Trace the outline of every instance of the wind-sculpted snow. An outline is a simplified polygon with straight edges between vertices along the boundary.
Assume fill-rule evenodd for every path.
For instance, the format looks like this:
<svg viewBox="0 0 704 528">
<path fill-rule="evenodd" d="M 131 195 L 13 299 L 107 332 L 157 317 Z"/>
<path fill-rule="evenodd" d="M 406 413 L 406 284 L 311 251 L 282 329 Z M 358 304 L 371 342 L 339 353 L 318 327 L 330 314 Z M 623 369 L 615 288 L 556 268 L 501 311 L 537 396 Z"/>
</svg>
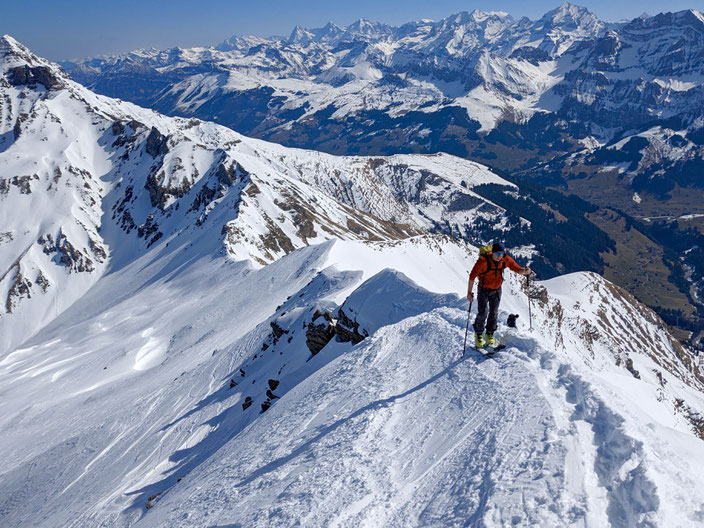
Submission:
<svg viewBox="0 0 704 528">
<path fill-rule="evenodd" d="M 675 361 L 675 350 L 664 341 L 653 359 L 635 342 L 629 358 L 642 377 L 638 381 L 610 349 L 580 338 L 578 325 L 552 325 L 556 303 L 563 302 L 567 284 L 592 284 L 589 274 L 545 283 L 532 309 L 534 332 L 528 332 L 526 299 L 519 280 L 507 276 L 499 336 L 509 347 L 490 360 L 470 348 L 461 360 L 467 302 L 447 293 L 462 291 L 475 254 L 449 240 L 420 238 L 392 242 L 330 242 L 296 251 L 263 268 L 198 256 L 204 248 L 197 244 L 186 252 L 150 249 L 144 257 L 119 272 L 102 277 L 85 299 L 0 363 L 2 449 L 8 460 L 0 479 L 0 520 L 6 526 L 169 526 L 305 524 L 309 526 L 567 525 L 670 526 L 699 520 L 702 447 L 685 415 L 675 411 L 678 398 L 694 409 L 704 408 L 699 383 L 690 371 L 658 366 L 657 361 Z M 307 348 L 306 333 L 318 310 L 355 320 L 368 336 L 356 345 L 338 334 L 315 356 Z M 597 287 L 577 294 L 608 305 L 614 295 Z M 519 313 L 519 330 L 505 328 L 506 312 Z M 597 316 L 583 300 L 573 320 Z M 633 311 L 632 320 L 647 329 L 655 323 Z"/>
</svg>

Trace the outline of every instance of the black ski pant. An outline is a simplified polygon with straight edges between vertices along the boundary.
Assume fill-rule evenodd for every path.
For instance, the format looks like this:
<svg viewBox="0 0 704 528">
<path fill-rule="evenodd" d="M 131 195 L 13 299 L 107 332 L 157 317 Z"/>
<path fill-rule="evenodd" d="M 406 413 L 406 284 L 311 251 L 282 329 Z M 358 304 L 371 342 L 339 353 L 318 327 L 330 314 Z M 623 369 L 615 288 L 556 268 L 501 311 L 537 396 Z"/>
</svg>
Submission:
<svg viewBox="0 0 704 528">
<path fill-rule="evenodd" d="M 498 310 L 501 298 L 501 288 L 495 289 L 487 289 L 479 287 L 478 290 L 477 303 L 478 312 L 473 327 L 476 333 L 483 333 L 486 328 L 486 333 L 493 334 L 497 327 Z"/>
</svg>

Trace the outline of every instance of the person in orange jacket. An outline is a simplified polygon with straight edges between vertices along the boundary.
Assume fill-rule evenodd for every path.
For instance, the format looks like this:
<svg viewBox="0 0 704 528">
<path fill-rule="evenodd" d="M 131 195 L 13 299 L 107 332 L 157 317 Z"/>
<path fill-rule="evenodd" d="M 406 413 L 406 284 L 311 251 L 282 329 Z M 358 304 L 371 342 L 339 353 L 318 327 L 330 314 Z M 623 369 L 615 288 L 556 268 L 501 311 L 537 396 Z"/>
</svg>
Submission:
<svg viewBox="0 0 704 528">
<path fill-rule="evenodd" d="M 520 266 L 509 256 L 505 252 L 503 247 L 498 243 L 493 243 L 492 251 L 480 256 L 471 271 L 469 279 L 467 298 L 471 303 L 474 299 L 473 291 L 475 280 L 479 277 L 477 315 L 473 326 L 475 333 L 475 346 L 480 349 L 486 345 L 494 346 L 496 341 L 493 335 L 497 327 L 498 310 L 501 298 L 501 288 L 503 281 L 503 272 L 506 267 L 521 275 L 529 275 L 533 271 L 529 268 Z M 486 341 L 484 340 L 483 333 L 486 328 Z"/>
</svg>

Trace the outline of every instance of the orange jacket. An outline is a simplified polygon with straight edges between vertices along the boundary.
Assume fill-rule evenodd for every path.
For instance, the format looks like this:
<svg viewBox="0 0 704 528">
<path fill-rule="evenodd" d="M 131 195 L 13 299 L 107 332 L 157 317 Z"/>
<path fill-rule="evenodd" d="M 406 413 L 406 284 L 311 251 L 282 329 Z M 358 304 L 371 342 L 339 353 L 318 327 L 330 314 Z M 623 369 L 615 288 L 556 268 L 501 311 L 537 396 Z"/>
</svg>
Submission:
<svg viewBox="0 0 704 528">
<path fill-rule="evenodd" d="M 487 253 L 486 256 L 481 256 L 475 264 L 470 273 L 470 280 L 474 280 L 479 276 L 479 287 L 487 289 L 497 289 L 501 287 L 503 280 L 503 270 L 507 267 L 516 273 L 524 269 L 519 265 L 508 255 L 504 255 L 501 260 L 497 262 L 493 260 L 492 253 Z"/>
</svg>

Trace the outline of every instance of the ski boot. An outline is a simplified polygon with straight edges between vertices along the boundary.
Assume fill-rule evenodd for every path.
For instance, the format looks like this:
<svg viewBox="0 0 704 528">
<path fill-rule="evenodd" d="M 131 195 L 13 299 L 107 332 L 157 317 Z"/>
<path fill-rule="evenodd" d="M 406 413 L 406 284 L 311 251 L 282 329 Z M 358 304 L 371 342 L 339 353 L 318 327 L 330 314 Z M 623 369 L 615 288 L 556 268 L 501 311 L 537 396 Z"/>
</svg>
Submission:
<svg viewBox="0 0 704 528">
<path fill-rule="evenodd" d="M 497 341 L 494 337 L 493 333 L 487 333 L 486 336 L 486 346 L 491 347 L 493 347 L 497 345 Z"/>
<path fill-rule="evenodd" d="M 475 348 L 483 348 L 485 345 L 484 337 L 481 333 L 475 332 Z"/>
</svg>

